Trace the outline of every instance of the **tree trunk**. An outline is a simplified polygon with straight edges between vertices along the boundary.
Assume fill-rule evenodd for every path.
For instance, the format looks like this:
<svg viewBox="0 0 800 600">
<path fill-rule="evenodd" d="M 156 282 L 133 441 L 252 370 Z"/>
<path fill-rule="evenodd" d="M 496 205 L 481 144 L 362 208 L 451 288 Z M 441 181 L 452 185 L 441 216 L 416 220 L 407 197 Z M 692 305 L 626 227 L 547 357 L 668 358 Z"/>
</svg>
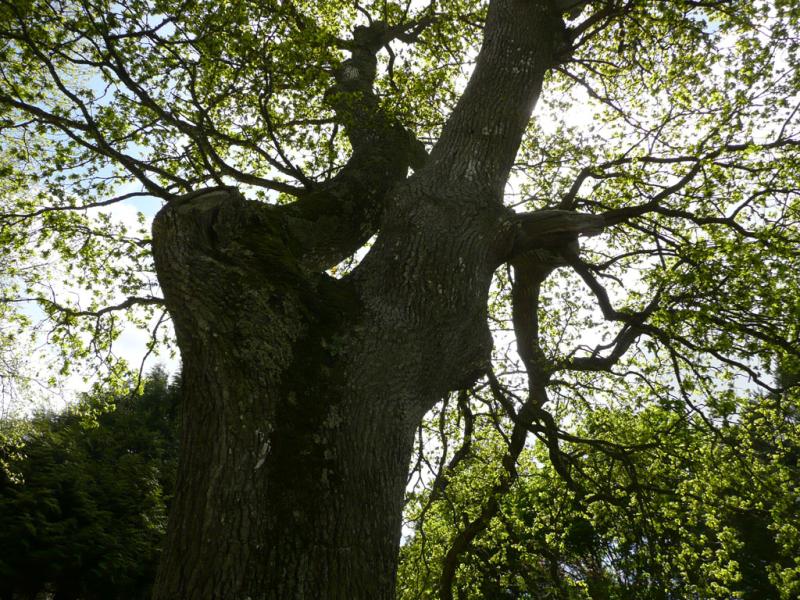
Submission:
<svg viewBox="0 0 800 600">
<path fill-rule="evenodd" d="M 486 297 L 493 268 L 480 224 L 494 220 L 478 219 L 454 241 L 447 207 L 414 210 L 403 238 L 416 242 L 401 248 L 389 243 L 375 249 L 376 258 L 351 282 L 303 272 L 278 243 L 244 249 L 251 231 L 270 228 L 270 208 L 226 192 L 190 198 L 167 207 L 157 216 L 154 239 L 157 265 L 183 357 L 184 394 L 183 450 L 165 557 L 158 577 L 156 598 L 392 598 L 404 492 L 414 430 L 426 410 L 459 379 L 468 384 L 485 367 L 490 347 L 485 315 Z"/>
<path fill-rule="evenodd" d="M 493 1 L 486 24 L 486 38 L 473 78 L 426 166 L 403 182 L 408 163 L 385 152 L 379 164 L 397 182 L 376 193 L 383 171 L 364 177 L 375 206 L 342 211 L 341 218 L 379 214 L 380 236 L 360 266 L 344 280 L 333 280 L 319 268 L 363 235 L 370 223 L 348 223 L 336 231 L 354 232 L 351 240 L 337 240 L 330 233 L 336 217 L 330 195 L 299 201 L 297 208 L 271 206 L 247 200 L 223 187 L 193 194 L 166 205 L 154 221 L 153 244 L 156 267 L 183 357 L 184 406 L 182 450 L 177 488 L 154 599 L 393 599 L 403 502 L 413 434 L 425 412 L 448 391 L 469 385 L 487 368 L 492 345 L 485 314 L 492 274 L 514 244 L 514 221 L 502 204 L 502 187 L 547 69 L 562 39 L 561 23 L 544 2 Z M 397 127 L 385 127 L 381 135 L 399 135 Z M 327 212 L 315 221 L 319 206 Z"/>
</svg>

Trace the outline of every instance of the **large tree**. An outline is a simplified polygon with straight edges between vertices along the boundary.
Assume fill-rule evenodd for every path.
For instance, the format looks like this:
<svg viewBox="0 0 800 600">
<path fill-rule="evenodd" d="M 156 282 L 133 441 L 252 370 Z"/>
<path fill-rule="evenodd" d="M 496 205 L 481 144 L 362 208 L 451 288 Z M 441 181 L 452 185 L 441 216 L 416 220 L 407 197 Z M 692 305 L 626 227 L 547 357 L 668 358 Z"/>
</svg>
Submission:
<svg viewBox="0 0 800 600">
<path fill-rule="evenodd" d="M 65 599 L 135 600 L 148 598 L 153 582 L 174 481 L 177 451 L 176 420 L 177 388 L 169 385 L 165 374 L 157 369 L 148 376 L 141 396 L 129 393 L 114 398 L 102 393 L 84 397 L 61 413 L 40 413 L 27 420 L 0 419 L 0 599 L 38 598 L 43 594 Z"/>
<path fill-rule="evenodd" d="M 705 392 L 710 418 L 742 379 L 778 390 L 764 368 L 797 354 L 798 86 L 798 6 L 791 2 L 600 0 L 407 1 L 5 0 L 0 1 L 0 105 L 4 143 L 3 252 L 29 251 L 63 259 L 76 282 L 98 294 L 90 307 L 53 292 L 45 267 L 9 266 L 6 302 L 34 299 L 52 320 L 49 339 L 63 344 L 68 361 L 109 353 L 121 310 L 167 308 L 182 358 L 185 398 L 178 486 L 155 598 L 392 598 L 404 497 L 415 432 L 426 412 L 450 392 L 469 388 L 481 377 L 508 415 L 505 452 L 484 507 L 465 523 L 444 560 L 440 596 L 449 599 L 461 557 L 498 509 L 497 494 L 511 488 L 529 433 L 543 438 L 557 474 L 575 486 L 576 456 L 562 451 L 557 406 L 570 398 L 596 405 L 639 383 L 679 413 Z M 88 211 L 146 194 L 164 200 L 148 238 L 123 233 L 108 218 L 91 218 Z M 519 369 L 493 351 L 492 326 L 512 322 Z M 151 264 L 164 297 L 153 291 Z"/>
</svg>

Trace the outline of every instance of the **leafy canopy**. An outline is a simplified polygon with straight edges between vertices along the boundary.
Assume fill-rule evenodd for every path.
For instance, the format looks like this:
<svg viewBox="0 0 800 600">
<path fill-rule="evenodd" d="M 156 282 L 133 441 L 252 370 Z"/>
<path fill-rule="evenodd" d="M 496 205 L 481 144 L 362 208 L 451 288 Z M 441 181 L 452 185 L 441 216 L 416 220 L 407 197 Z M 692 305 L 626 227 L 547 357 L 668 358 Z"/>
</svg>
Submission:
<svg viewBox="0 0 800 600">
<path fill-rule="evenodd" d="M 575 501 L 536 552 L 587 550 L 597 539 L 586 531 L 610 532 L 614 541 L 597 560 L 616 561 L 614 575 L 636 572 L 634 587 L 686 576 L 691 560 L 709 564 L 697 589 L 713 596 L 735 582 L 737 552 L 749 552 L 731 507 L 722 507 L 708 523 L 677 523 L 697 503 L 726 494 L 747 479 L 725 455 L 728 483 L 714 464 L 723 440 L 762 469 L 777 500 L 796 497 L 785 485 L 797 463 L 783 465 L 785 454 L 758 454 L 767 423 L 784 413 L 759 398 L 797 400 L 784 390 L 797 382 L 800 311 L 798 250 L 800 209 L 800 7 L 796 2 L 720 0 L 558 2 L 565 12 L 564 49 L 546 78 L 542 96 L 517 156 L 504 200 L 518 212 L 556 209 L 603 215 L 603 231 L 566 256 L 527 256 L 497 274 L 489 314 L 496 334 L 493 371 L 459 402 L 461 418 L 486 404 L 492 425 L 478 454 L 493 457 L 468 468 L 471 505 L 438 533 L 447 541 L 438 578 L 442 599 L 478 564 L 494 561 L 488 550 L 504 517 L 512 528 L 545 526 L 512 516 L 520 505 L 500 500 L 551 491 L 523 485 L 520 474 L 532 470 L 568 489 Z M 120 376 L 124 372 L 111 351 L 125 313 L 143 327 L 163 324 L 146 229 L 126 231 L 103 209 L 149 196 L 166 200 L 209 185 L 237 185 L 250 198 L 278 204 L 326 189 L 350 157 L 352 120 L 335 97 L 336 74 L 356 55 L 356 32 L 383 31 L 373 87 L 382 111 L 431 149 L 462 90 L 480 44 L 486 7 L 480 2 L 92 1 L 0 1 L 0 204 L 0 254 L 3 337 L 45 317 L 41 335 L 61 347 L 67 368 L 72 361 L 99 360 Z M 618 503 L 640 501 L 632 484 L 649 468 L 653 485 L 679 489 L 682 501 L 666 494 L 647 497 L 665 525 L 645 536 L 614 521 Z M 781 560 L 761 569 L 778 590 L 795 590 L 796 573 Z M 792 547 L 789 508 L 767 524 L 781 553 Z M 762 525 L 765 511 L 746 494 L 741 509 Z M 708 561 L 700 549 L 710 528 L 721 551 Z M 674 534 L 686 542 L 686 555 L 660 554 Z M 448 461 L 442 453 L 420 481 L 429 486 Z M 644 504 L 626 507 L 644 524 Z"/>
</svg>

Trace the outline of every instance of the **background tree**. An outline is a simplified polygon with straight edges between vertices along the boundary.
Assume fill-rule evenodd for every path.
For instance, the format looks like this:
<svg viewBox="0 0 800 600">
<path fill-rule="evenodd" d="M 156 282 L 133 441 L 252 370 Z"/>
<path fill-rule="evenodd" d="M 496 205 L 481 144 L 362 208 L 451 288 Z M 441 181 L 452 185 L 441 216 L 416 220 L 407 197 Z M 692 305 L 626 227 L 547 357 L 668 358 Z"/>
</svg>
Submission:
<svg viewBox="0 0 800 600">
<path fill-rule="evenodd" d="M 581 464 L 568 448 L 580 420 L 622 396 L 656 404 L 682 418 L 688 410 L 718 428 L 746 383 L 781 393 L 765 370 L 771 360 L 789 365 L 798 352 L 798 7 L 788 2 L 596 0 L 589 2 L 530 0 L 411 2 L 162 1 L 0 2 L 0 103 L 14 189 L 4 195 L 3 252 L 27 252 L 51 267 L 9 266 L 6 304 L 34 300 L 49 318 L 48 340 L 61 344 L 68 363 L 95 357 L 118 371 L 111 349 L 123 309 L 143 323 L 164 320 L 145 311 L 168 309 L 182 356 L 186 399 L 177 492 L 155 598 L 389 598 L 393 595 L 403 500 L 414 435 L 425 413 L 452 391 L 469 388 L 480 378 L 504 413 L 501 471 L 486 478 L 486 501 L 463 521 L 442 562 L 439 597 L 450 599 L 466 552 L 498 513 L 501 498 L 518 480 L 517 462 L 530 435 L 541 438 L 557 475 L 577 490 Z M 147 194 L 164 200 L 151 233 L 130 234 L 88 211 Z M 56 268 L 72 275 L 73 286 L 95 293 L 88 306 L 53 288 Z M 503 347 L 513 333 L 518 358 Z"/>
<path fill-rule="evenodd" d="M 102 394 L 87 397 L 63 414 L 41 414 L 23 425 L 24 436 L 4 440 L 0 452 L 4 460 L 0 492 L 0 592 L 3 598 L 34 598 L 45 591 L 60 599 L 132 599 L 149 597 L 166 525 L 166 514 L 173 491 L 177 453 L 176 416 L 178 389 L 169 385 L 163 372 L 155 371 L 146 382 L 143 394 L 111 398 Z M 3 420 L 3 431 L 14 424 Z"/>
<path fill-rule="evenodd" d="M 677 416 L 675 411 L 652 405 L 637 411 L 632 397 L 583 417 L 572 415 L 573 433 L 560 449 L 573 463 L 572 479 L 564 481 L 547 457 L 547 446 L 538 440 L 520 455 L 515 484 L 506 495 L 494 496 L 499 506 L 464 551 L 452 584 L 460 598 L 581 598 L 602 599 L 653 598 L 794 598 L 798 593 L 797 532 L 800 492 L 798 485 L 798 399 L 796 393 L 780 398 L 745 398 L 735 409 L 736 418 L 713 429 L 698 415 Z M 480 393 L 470 405 L 453 406 L 425 424 L 427 443 L 421 451 L 434 455 L 443 442 L 458 449 L 422 492 L 411 496 L 406 513 L 415 531 L 401 550 L 398 598 L 438 598 L 451 547 L 481 512 L 503 468 L 501 462 L 508 447 L 496 425 L 503 418 Z"/>
</svg>

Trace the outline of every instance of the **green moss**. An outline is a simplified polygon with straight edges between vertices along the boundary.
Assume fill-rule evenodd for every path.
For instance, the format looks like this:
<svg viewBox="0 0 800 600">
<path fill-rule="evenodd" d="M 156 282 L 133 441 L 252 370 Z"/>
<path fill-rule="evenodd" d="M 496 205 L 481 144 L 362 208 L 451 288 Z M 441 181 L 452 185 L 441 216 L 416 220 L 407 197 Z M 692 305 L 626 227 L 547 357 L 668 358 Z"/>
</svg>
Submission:
<svg viewBox="0 0 800 600">
<path fill-rule="evenodd" d="M 277 478 L 285 478 L 300 499 L 306 498 L 311 503 L 321 486 L 335 485 L 338 479 L 335 455 L 330 452 L 330 437 L 342 421 L 342 416 L 337 407 L 344 396 L 344 360 L 347 338 L 362 308 L 351 283 L 316 274 L 301 288 L 292 290 L 306 317 L 305 335 L 296 340 L 293 347 L 293 364 L 284 373 L 280 403 L 276 412 L 276 427 L 272 435 Z"/>
</svg>

